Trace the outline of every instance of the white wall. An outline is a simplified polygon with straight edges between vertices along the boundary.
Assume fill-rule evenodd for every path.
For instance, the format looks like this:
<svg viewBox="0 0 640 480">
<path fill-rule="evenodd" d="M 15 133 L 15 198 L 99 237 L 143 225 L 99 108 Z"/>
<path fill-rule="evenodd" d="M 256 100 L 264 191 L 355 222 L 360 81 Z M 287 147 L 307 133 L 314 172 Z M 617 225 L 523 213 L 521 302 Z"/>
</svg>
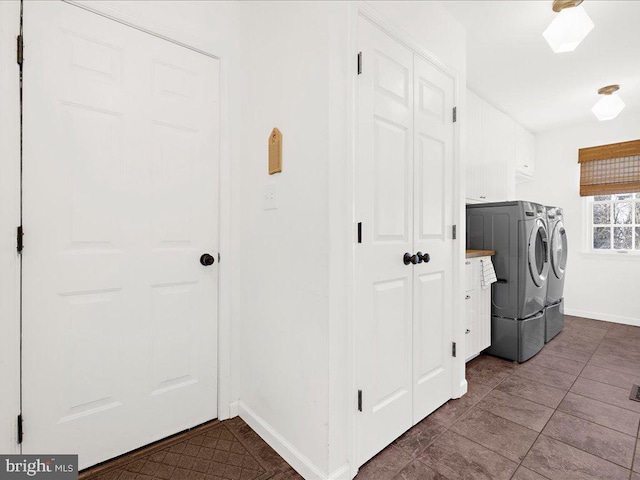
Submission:
<svg viewBox="0 0 640 480">
<path fill-rule="evenodd" d="M 542 133 L 536 134 L 536 167 L 534 180 L 517 186 L 517 198 L 524 200 L 530 200 L 548 205 L 563 207 L 569 244 L 569 254 L 565 284 L 565 313 L 604 320 L 640 325 L 640 304 L 637 298 L 640 281 L 640 259 L 613 253 L 605 256 L 585 253 L 587 231 L 584 200 L 579 197 L 579 179 L 578 148 L 640 139 L 640 114 L 623 113 L 616 120 L 602 122 L 594 121 L 589 123 Z"/>
<path fill-rule="evenodd" d="M 290 443 L 314 466 L 324 473 L 328 468 L 328 394 L 329 390 L 328 295 L 328 261 L 329 255 L 328 214 L 329 49 L 330 39 L 329 4 L 325 2 L 248 2 L 242 4 L 243 31 L 242 42 L 244 73 L 242 108 L 243 123 L 239 189 L 241 193 L 238 216 L 241 226 L 239 268 L 241 279 L 239 320 L 241 324 L 240 383 L 241 416 L 259 431 L 270 428 L 281 441 Z M 267 140 L 273 127 L 278 127 L 283 135 L 283 172 L 269 177 L 267 165 Z M 263 189 L 267 184 L 275 186 L 278 209 L 263 210 Z"/>
<path fill-rule="evenodd" d="M 354 3 L 318 2 L 248 2 L 242 4 L 242 53 L 243 57 L 242 148 L 238 181 L 233 184 L 241 191 L 237 217 L 241 226 L 239 268 L 242 277 L 238 320 L 241 324 L 240 369 L 240 415 L 268 439 L 286 459 L 311 479 L 345 475 L 350 445 L 349 413 L 355 410 L 355 392 L 346 391 L 349 374 L 349 254 L 353 244 L 353 220 L 350 205 L 350 141 L 348 134 L 352 98 L 348 87 L 355 81 L 356 50 L 350 51 L 349 40 L 354 38 Z M 464 30 L 438 2 L 372 2 L 367 6 L 408 34 L 416 45 L 434 53 L 458 73 L 464 93 L 466 63 Z M 275 125 L 283 132 L 283 173 L 270 177 L 267 173 L 267 137 Z M 276 186 L 278 210 L 263 210 L 263 189 L 268 183 Z"/>
</svg>

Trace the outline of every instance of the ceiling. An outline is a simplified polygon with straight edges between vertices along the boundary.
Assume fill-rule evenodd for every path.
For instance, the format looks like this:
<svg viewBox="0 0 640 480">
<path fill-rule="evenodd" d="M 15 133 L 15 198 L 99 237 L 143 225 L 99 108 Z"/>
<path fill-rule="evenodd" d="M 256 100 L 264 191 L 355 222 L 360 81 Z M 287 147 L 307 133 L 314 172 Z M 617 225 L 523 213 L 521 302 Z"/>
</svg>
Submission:
<svg viewBox="0 0 640 480">
<path fill-rule="evenodd" d="M 633 112 L 640 112 L 640 1 L 587 0 L 582 4 L 596 26 L 574 52 L 555 54 L 541 35 L 554 17 L 551 0 L 520 1 L 447 0 L 443 4 L 467 30 L 467 84 L 469 88 L 532 132 L 538 132 L 585 122 L 597 121 L 589 109 L 598 101 L 597 88 L 611 84 L 621 84 L 619 95 L 627 105 L 620 117 Z"/>
</svg>

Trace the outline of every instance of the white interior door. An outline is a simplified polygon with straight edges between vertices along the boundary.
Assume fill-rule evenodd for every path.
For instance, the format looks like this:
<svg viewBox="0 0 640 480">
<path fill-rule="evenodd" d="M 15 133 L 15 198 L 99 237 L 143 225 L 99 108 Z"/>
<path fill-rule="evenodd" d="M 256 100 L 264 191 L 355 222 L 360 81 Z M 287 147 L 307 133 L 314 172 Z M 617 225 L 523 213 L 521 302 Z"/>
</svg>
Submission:
<svg viewBox="0 0 640 480">
<path fill-rule="evenodd" d="M 454 134 L 452 113 L 454 104 L 454 83 L 452 78 L 419 57 L 414 58 L 414 228 L 413 232 L 414 250 L 429 254 L 429 261 L 414 265 L 413 368 L 413 422 L 418 422 L 451 398 L 452 389 L 453 291 L 453 273 L 454 243 L 452 239 L 453 211 L 453 194 Z"/>
<path fill-rule="evenodd" d="M 62 2 L 25 2 L 24 139 L 23 213 L 25 233 L 23 260 L 23 375 L 24 453 L 79 453 L 81 469 L 216 417 L 217 413 L 218 194 L 219 132 L 219 61 Z M 199 260 L 204 252 L 212 254 L 217 263 L 204 267 Z"/>
<path fill-rule="evenodd" d="M 355 178 L 356 221 L 362 222 L 362 241 L 355 246 L 355 287 L 357 385 L 362 391 L 361 413 L 357 417 L 358 463 L 362 464 L 423 418 L 451 398 L 452 389 L 453 289 L 453 244 L 451 230 L 453 219 L 453 155 L 454 137 L 452 113 L 454 90 L 454 80 L 422 59 L 361 17 L 358 22 L 358 41 L 362 56 L 362 71 L 358 79 L 358 135 Z M 407 252 L 415 263 L 406 264 L 402 259 Z"/>
<path fill-rule="evenodd" d="M 362 222 L 362 242 L 355 247 L 355 268 L 356 354 L 358 388 L 362 390 L 362 411 L 358 416 L 358 459 L 360 465 L 412 426 L 412 310 L 413 268 L 402 263 L 404 253 L 413 251 L 413 53 L 360 17 L 358 24 L 358 43 L 363 56 L 363 70 L 358 79 L 358 147 L 355 176 L 356 221 Z"/>
</svg>

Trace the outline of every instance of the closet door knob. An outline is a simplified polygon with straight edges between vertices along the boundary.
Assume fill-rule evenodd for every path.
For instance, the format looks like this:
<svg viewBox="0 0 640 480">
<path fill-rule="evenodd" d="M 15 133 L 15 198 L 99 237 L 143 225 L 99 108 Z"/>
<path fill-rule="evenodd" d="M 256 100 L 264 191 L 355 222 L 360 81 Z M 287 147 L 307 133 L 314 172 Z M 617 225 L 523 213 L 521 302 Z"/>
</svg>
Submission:
<svg viewBox="0 0 640 480">
<path fill-rule="evenodd" d="M 204 253 L 200 258 L 200 263 L 204 266 L 208 266 L 212 265 L 215 261 L 214 257 L 208 253 Z"/>
<path fill-rule="evenodd" d="M 430 257 L 429 253 L 424 253 L 423 255 L 421 251 L 416 254 L 420 257 L 421 261 L 420 263 L 424 262 L 427 263 L 430 261 Z"/>
<path fill-rule="evenodd" d="M 406 265 L 419 263 L 419 261 L 417 255 L 412 255 L 409 253 L 405 253 L 403 259 L 404 264 Z"/>
</svg>

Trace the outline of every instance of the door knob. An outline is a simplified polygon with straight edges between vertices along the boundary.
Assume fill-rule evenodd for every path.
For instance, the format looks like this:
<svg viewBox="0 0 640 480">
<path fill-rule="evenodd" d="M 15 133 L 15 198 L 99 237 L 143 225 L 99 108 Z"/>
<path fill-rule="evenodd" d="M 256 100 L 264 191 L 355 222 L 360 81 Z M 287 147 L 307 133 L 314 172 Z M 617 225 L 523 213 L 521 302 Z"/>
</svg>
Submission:
<svg viewBox="0 0 640 480">
<path fill-rule="evenodd" d="M 411 263 L 415 265 L 415 264 L 420 263 L 418 259 L 417 255 L 412 255 L 409 253 L 405 253 L 403 259 L 405 265 L 409 265 Z"/>
<path fill-rule="evenodd" d="M 214 264 L 215 260 L 213 256 L 207 253 L 204 253 L 200 258 L 200 263 L 204 266 L 209 266 L 213 264 Z"/>
<path fill-rule="evenodd" d="M 427 253 L 417 252 L 417 256 L 419 257 L 421 261 L 418 263 L 422 263 L 423 262 L 427 263 L 430 261 L 430 257 L 429 253 Z"/>
</svg>

